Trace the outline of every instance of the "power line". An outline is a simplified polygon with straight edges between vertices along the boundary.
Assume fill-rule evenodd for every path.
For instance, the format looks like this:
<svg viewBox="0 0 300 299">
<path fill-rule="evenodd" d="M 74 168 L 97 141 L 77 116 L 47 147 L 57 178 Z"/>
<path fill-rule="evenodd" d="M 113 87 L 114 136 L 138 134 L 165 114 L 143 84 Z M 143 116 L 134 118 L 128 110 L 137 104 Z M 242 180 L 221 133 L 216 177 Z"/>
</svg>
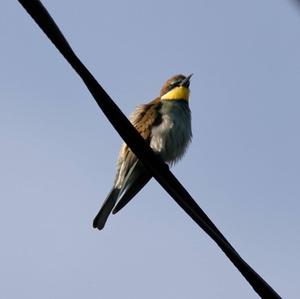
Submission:
<svg viewBox="0 0 300 299">
<path fill-rule="evenodd" d="M 270 299 L 277 299 L 281 298 L 264 279 L 257 274 L 240 256 L 196 202 L 183 186 L 171 172 L 166 164 L 155 154 L 138 133 L 119 108 L 92 75 L 76 55 L 72 49 L 56 24 L 48 12 L 39 0 L 18 0 L 40 27 L 85 83 L 98 105 L 119 134 L 136 155 L 149 170 L 153 176 L 159 183 L 173 198 L 182 209 L 216 242 L 219 247 L 231 261 L 254 289 L 261 298 Z"/>
</svg>

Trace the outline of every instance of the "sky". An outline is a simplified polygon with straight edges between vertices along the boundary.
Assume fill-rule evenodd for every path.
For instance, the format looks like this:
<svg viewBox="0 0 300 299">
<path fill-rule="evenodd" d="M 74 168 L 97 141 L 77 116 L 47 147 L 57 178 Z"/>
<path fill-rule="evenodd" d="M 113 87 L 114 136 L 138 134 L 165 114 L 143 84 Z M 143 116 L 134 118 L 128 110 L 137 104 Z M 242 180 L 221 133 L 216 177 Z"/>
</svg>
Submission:
<svg viewBox="0 0 300 299">
<path fill-rule="evenodd" d="M 297 298 L 300 292 L 300 188 L 300 142 L 299 138 L 300 84 L 300 9 L 287 0 L 171 1 L 95 1 L 72 1 L 44 0 L 45 5 L 78 55 L 127 116 L 139 104 L 148 102 L 157 96 L 163 83 L 172 75 L 192 73 L 190 106 L 192 111 L 193 141 L 185 157 L 172 170 L 195 199 L 246 261 L 284 298 Z M 179 299 L 259 298 L 255 292 L 215 244 L 180 208 L 155 180 L 151 181 L 124 210 L 110 218 L 102 232 L 92 229 L 92 220 L 110 189 L 114 178 L 116 158 L 122 141 L 102 113 L 82 82 L 17 1 L 3 0 L 1 4 L 0 31 L 1 52 L 0 59 L 0 182 L 0 265 L 0 298 L 10 299 L 19 298 L 107 298 Z"/>
</svg>

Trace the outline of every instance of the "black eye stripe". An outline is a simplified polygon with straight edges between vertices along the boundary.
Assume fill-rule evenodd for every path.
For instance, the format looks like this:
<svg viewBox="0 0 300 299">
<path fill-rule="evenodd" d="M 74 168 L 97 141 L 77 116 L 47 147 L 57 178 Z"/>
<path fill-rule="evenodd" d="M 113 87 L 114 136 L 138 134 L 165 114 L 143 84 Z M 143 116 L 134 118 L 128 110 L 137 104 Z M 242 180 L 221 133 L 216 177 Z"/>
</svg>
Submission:
<svg viewBox="0 0 300 299">
<path fill-rule="evenodd" d="M 171 84 L 171 85 L 176 86 L 178 86 L 179 85 L 181 81 L 179 80 L 175 81 L 174 80 Z"/>
<path fill-rule="evenodd" d="M 179 80 L 175 81 L 174 81 L 171 83 L 170 84 L 168 89 L 169 91 L 174 88 L 179 86 L 181 81 Z"/>
</svg>

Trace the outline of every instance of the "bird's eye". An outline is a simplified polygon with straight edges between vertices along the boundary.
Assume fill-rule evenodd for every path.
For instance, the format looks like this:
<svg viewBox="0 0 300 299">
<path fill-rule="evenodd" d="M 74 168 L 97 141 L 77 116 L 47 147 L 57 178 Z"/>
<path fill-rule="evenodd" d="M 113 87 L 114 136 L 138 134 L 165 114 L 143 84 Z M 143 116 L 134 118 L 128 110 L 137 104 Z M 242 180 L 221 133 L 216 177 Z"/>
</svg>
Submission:
<svg viewBox="0 0 300 299">
<path fill-rule="evenodd" d="M 170 90 L 178 86 L 179 86 L 180 82 L 181 81 L 176 80 L 176 81 L 171 82 L 169 86 L 169 90 Z"/>
</svg>

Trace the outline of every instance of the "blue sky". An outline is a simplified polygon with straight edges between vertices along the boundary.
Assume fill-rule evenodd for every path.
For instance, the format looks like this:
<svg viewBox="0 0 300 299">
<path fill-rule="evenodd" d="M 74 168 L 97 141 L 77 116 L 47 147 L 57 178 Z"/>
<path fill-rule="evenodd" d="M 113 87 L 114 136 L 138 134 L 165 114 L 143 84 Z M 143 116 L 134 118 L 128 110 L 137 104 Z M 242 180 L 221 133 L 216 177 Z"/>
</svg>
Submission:
<svg viewBox="0 0 300 299">
<path fill-rule="evenodd" d="M 183 160 L 173 168 L 175 174 L 243 257 L 285 298 L 296 298 L 299 293 L 300 259 L 299 179 L 300 157 L 299 125 L 300 39 L 300 12 L 288 1 L 273 0 L 185 1 L 82 1 L 74 2 L 49 0 L 43 2 L 79 56 L 124 112 L 128 115 L 136 105 L 150 101 L 157 96 L 164 81 L 175 73 L 193 73 L 190 104 L 193 118 L 193 142 Z M 2 1 L 0 25 L 1 46 L 0 99 L 0 153 L 1 157 L 0 222 L 1 247 L 0 252 L 1 298 L 91 298 L 188 298 L 257 298 L 256 294 L 219 249 L 184 213 L 153 179 L 127 208 L 110 218 L 104 231 L 92 230 L 92 220 L 111 186 L 115 171 L 115 163 L 121 142 L 78 77 L 19 4 L 15 1 Z"/>
</svg>

